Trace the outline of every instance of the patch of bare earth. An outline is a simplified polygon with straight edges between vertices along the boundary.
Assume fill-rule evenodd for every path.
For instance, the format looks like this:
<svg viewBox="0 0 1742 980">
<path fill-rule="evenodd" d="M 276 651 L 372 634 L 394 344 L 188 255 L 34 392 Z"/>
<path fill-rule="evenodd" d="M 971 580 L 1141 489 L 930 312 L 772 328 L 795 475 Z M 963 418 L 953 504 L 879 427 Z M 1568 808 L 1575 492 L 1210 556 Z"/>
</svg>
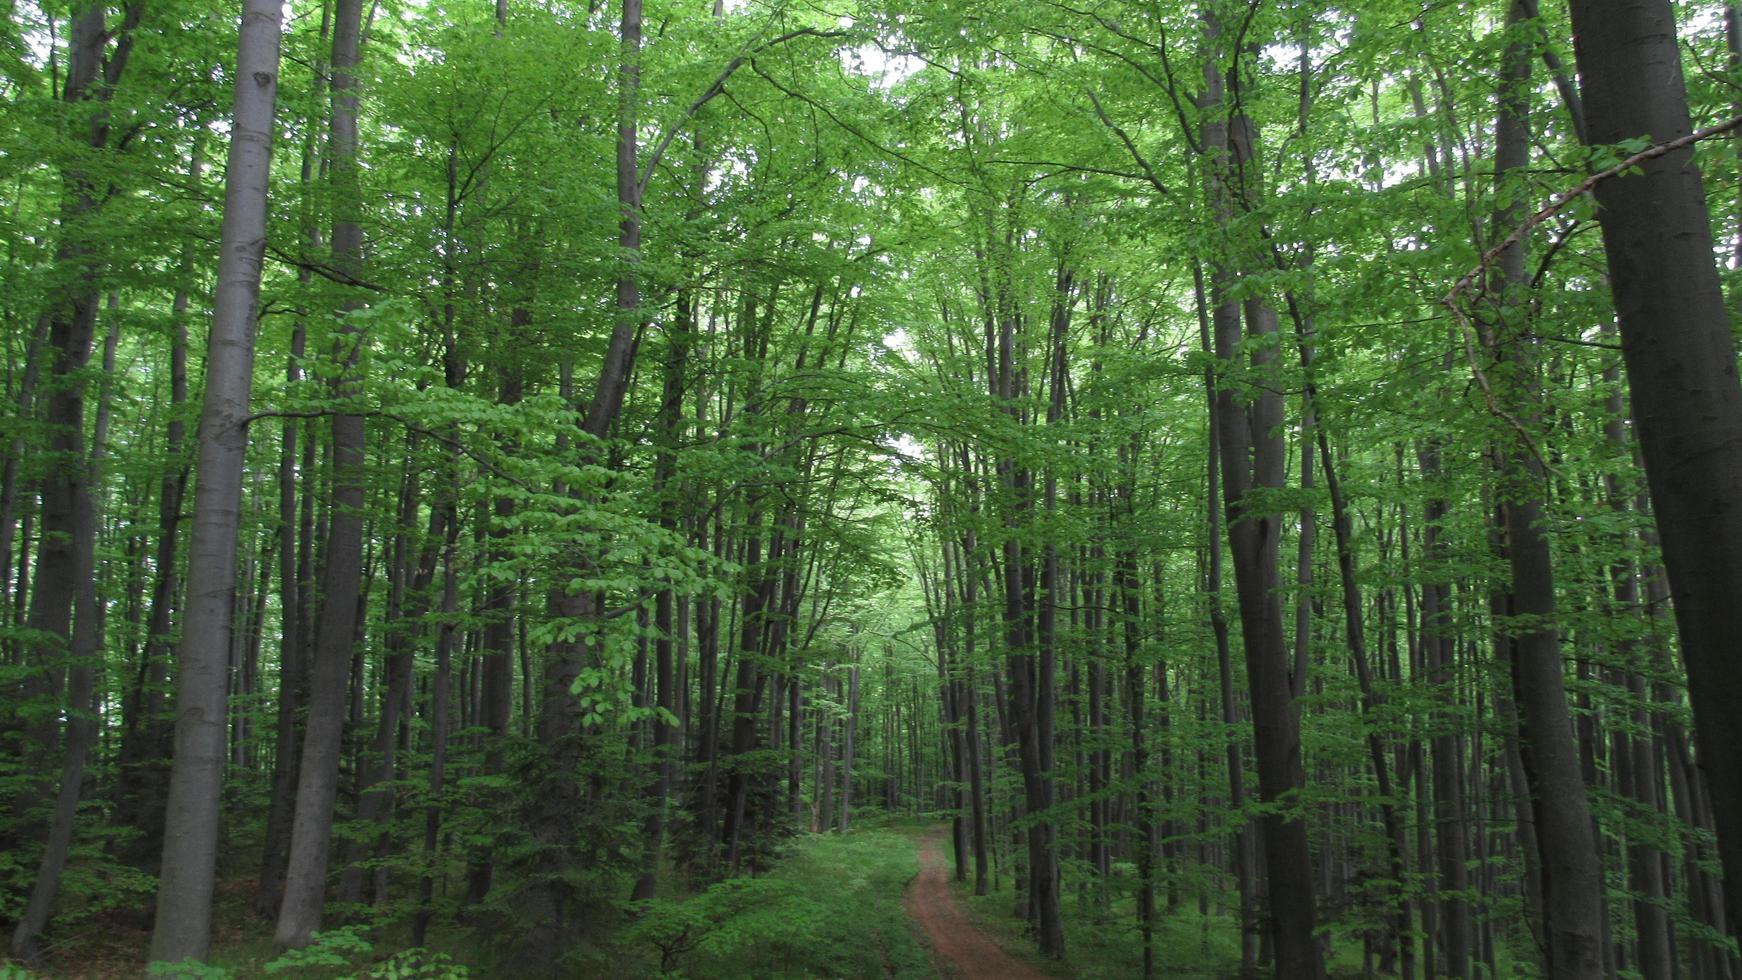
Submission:
<svg viewBox="0 0 1742 980">
<path fill-rule="evenodd" d="M 962 980 L 1048 980 L 1047 975 L 1011 955 L 976 928 L 956 901 L 951 886 L 942 844 L 946 830 L 940 828 L 922 839 L 920 846 L 920 872 L 904 893 L 903 904 L 908 916 L 922 927 L 931 950 L 933 961 L 942 974 Z"/>
</svg>

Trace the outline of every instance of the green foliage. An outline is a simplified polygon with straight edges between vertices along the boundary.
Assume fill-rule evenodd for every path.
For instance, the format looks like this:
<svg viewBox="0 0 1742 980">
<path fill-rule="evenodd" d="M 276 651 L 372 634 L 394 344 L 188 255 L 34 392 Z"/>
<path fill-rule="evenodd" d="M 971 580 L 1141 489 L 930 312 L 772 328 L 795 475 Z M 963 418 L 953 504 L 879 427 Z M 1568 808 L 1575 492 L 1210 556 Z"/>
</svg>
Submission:
<svg viewBox="0 0 1742 980">
<path fill-rule="evenodd" d="M 289 973 L 293 976 L 310 971 L 325 971 L 332 972 L 349 965 L 358 957 L 369 953 L 373 948 L 362 927 L 349 926 L 313 932 L 306 947 L 286 951 L 266 964 L 263 969 L 269 974 Z"/>
<path fill-rule="evenodd" d="M 468 980 L 473 974 L 446 954 L 423 949 L 404 950 L 358 974 L 348 980 Z"/>
<path fill-rule="evenodd" d="M 931 976 L 929 963 L 909 932 L 900 903 L 901 891 L 918 871 L 910 838 L 890 830 L 860 830 L 844 835 L 808 835 L 800 838 L 773 872 L 758 877 L 726 879 L 691 897 L 631 903 L 625 908 L 633 921 L 616 936 L 617 944 L 646 963 L 647 975 L 696 978 L 903 977 Z"/>
<path fill-rule="evenodd" d="M 231 980 L 236 975 L 230 970 L 221 966 L 204 963 L 191 959 L 187 959 L 177 963 L 154 961 L 148 964 L 146 975 L 150 977 L 172 978 L 170 980 Z"/>
</svg>

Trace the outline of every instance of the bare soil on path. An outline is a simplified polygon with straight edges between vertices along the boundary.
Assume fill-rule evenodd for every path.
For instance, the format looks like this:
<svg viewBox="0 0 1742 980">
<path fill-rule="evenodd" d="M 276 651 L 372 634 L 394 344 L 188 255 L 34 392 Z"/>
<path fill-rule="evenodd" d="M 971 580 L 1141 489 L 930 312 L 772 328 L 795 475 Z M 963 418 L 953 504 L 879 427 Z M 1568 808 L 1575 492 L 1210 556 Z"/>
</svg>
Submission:
<svg viewBox="0 0 1742 980">
<path fill-rule="evenodd" d="M 920 872 L 903 894 L 903 905 L 909 917 L 923 928 L 935 964 L 943 975 L 964 980 L 1049 980 L 1048 975 L 1012 956 L 976 928 L 955 900 L 943 847 L 946 829 L 939 827 L 920 840 Z"/>
</svg>

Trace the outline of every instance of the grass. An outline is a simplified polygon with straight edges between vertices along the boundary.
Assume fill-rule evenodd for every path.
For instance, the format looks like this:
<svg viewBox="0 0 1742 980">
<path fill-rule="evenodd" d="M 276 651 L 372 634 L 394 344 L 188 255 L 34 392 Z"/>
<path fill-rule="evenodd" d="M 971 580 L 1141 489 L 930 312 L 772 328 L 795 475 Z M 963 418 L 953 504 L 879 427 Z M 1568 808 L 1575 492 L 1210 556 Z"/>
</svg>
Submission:
<svg viewBox="0 0 1742 980">
<path fill-rule="evenodd" d="M 958 899 L 976 925 L 1013 955 L 1054 976 L 1098 980 L 1141 976 L 1142 942 L 1131 895 L 1115 896 L 1106 913 L 1068 893 L 1061 897 L 1067 959 L 1062 962 L 1041 959 L 1024 921 L 1012 914 L 1015 896 L 1008 879 L 988 896 L 973 897 L 971 885 L 955 884 Z M 1155 975 L 1159 977 L 1205 980 L 1240 976 L 1240 939 L 1236 922 L 1231 916 L 1199 916 L 1194 901 L 1170 914 L 1159 907 L 1153 941 Z M 1363 977 L 1361 941 L 1333 929 L 1327 972 L 1334 977 Z"/>
<path fill-rule="evenodd" d="M 760 877 L 728 879 L 682 901 L 657 900 L 646 905 L 639 920 L 618 934 L 615 945 L 635 963 L 619 959 L 616 975 L 728 980 L 739 978 L 917 978 L 934 976 L 925 952 L 911 932 L 900 901 L 902 891 L 919 870 L 910 826 L 888 823 L 863 827 L 846 834 L 802 835 L 776 870 Z"/>
<path fill-rule="evenodd" d="M 576 976 L 726 980 L 737 978 L 928 978 L 934 976 L 925 951 L 909 928 L 900 902 L 902 891 L 919 870 L 913 837 L 929 823 L 872 818 L 848 834 L 799 835 L 775 869 L 759 877 L 730 879 L 697 891 L 673 875 L 661 881 L 660 898 L 640 905 L 624 902 L 595 909 L 578 936 L 568 968 Z M 212 955 L 202 977 L 326 980 L 379 977 L 513 977 L 491 940 L 468 925 L 437 921 L 425 951 L 407 951 L 409 932 L 400 916 L 375 926 L 335 929 L 293 967 L 272 943 L 272 924 L 252 913 L 253 880 L 239 875 L 221 880 L 214 904 Z M 37 971 L 28 973 L 0 962 L 0 979 L 138 977 L 149 940 L 149 920 L 133 910 L 104 913 L 64 930 Z"/>
</svg>

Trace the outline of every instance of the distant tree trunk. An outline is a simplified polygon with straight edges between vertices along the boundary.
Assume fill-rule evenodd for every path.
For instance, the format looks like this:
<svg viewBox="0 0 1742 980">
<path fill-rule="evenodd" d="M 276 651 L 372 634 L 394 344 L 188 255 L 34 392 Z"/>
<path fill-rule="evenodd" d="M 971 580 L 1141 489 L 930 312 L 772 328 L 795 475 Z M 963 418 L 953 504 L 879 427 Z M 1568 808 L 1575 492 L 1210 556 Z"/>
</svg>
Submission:
<svg viewBox="0 0 1742 980">
<path fill-rule="evenodd" d="M 726 867 L 734 872 L 739 868 L 745 824 L 749 817 L 748 796 L 751 773 L 747 771 L 748 756 L 756 746 L 761 697 L 767 678 L 757 665 L 766 620 L 773 593 L 775 570 L 771 565 L 782 556 L 778 531 L 769 549 L 769 566 L 762 563 L 761 508 L 753 499 L 748 505 L 753 515 L 746 531 L 745 568 L 753 572 L 755 583 L 744 595 L 739 620 L 740 637 L 737 651 L 736 677 L 733 689 L 733 719 L 730 752 L 733 761 L 727 783 L 727 798 L 723 839 L 726 849 Z"/>
<path fill-rule="evenodd" d="M 1333 525 L 1343 597 L 1346 636 L 1361 693 L 1363 713 L 1371 715 L 1383 704 L 1375 689 L 1368 658 L 1362 599 L 1358 585 L 1352 522 L 1326 434 L 1321 428 L 1316 435 L 1327 488 L 1332 503 Z M 1408 898 L 1402 890 L 1406 872 L 1404 856 L 1408 846 L 1394 800 L 1394 785 L 1384 738 L 1377 727 L 1368 729 L 1367 738 L 1387 846 L 1388 876 L 1396 891 L 1389 895 L 1397 910 L 1393 925 L 1395 941 L 1405 950 L 1405 961 L 1412 960 L 1412 931 Z M 1462 941 L 1468 944 L 1467 923 Z M 1377 718 L 1369 723 L 1378 726 Z"/>
<path fill-rule="evenodd" d="M 961 682 L 966 726 L 965 737 L 970 786 L 975 874 L 975 896 L 986 896 L 989 889 L 988 873 L 990 837 L 987 822 L 986 790 L 981 761 L 978 710 L 978 687 L 974 675 L 978 594 L 978 572 L 974 565 L 974 534 L 971 528 L 963 533 L 958 565 L 962 584 L 963 610 L 963 665 L 967 675 Z"/>
<path fill-rule="evenodd" d="M 1677 965 L 1673 932 L 1666 906 L 1665 855 L 1646 834 L 1629 834 L 1626 855 L 1635 926 L 1634 959 L 1645 980 L 1669 980 L 1676 975 Z M 1628 667 L 1621 672 L 1621 683 L 1631 694 L 1630 730 L 1613 732 L 1615 768 L 1620 789 L 1646 813 L 1664 816 L 1664 771 L 1660 754 L 1654 750 L 1650 712 L 1651 699 L 1641 670 L 1644 654 L 1632 640 L 1624 640 L 1617 649 L 1617 658 Z M 1605 401 L 1604 438 L 1612 451 L 1630 459 L 1633 451 L 1627 433 L 1625 404 L 1619 389 L 1619 368 L 1606 368 L 1602 378 L 1612 388 Z M 1614 614 L 1642 618 L 1636 566 L 1625 558 L 1610 567 Z M 1622 516 L 1630 514 L 1629 498 L 1618 474 L 1610 473 L 1604 477 L 1604 490 L 1613 511 Z M 1612 336 L 1613 326 L 1604 331 Z"/>
<path fill-rule="evenodd" d="M 360 365 L 364 336 L 355 321 L 346 317 L 336 336 L 339 371 L 333 381 L 333 397 L 341 407 L 332 420 L 333 479 L 321 591 L 322 602 L 310 675 L 310 701 L 299 775 L 285 893 L 274 937 L 279 946 L 304 947 L 321 922 L 345 716 L 346 680 L 356 636 L 362 562 L 365 444 Z M 361 200 L 357 162 L 357 67 L 361 37 L 361 0 L 336 0 L 332 53 L 331 177 L 336 197 L 332 238 L 332 262 L 343 273 L 354 278 L 362 259 Z"/>
<path fill-rule="evenodd" d="M 834 750 L 830 733 L 832 718 L 827 711 L 813 711 L 815 772 L 813 779 L 813 803 L 811 829 L 814 834 L 826 831 L 833 821 Z M 824 694 L 832 694 L 832 679 L 825 674 L 821 680 L 821 688 Z"/>
<path fill-rule="evenodd" d="M 142 839 L 132 850 L 141 864 L 156 856 L 162 842 L 164 809 L 170 761 L 173 754 L 173 722 L 165 710 L 169 665 L 173 648 L 173 610 L 180 601 L 179 540 L 188 469 L 185 453 L 186 426 L 183 412 L 188 399 L 187 355 L 188 347 L 187 315 L 194 275 L 194 249 L 191 242 L 184 249 L 180 274 L 184 279 L 171 302 L 170 413 L 166 428 L 166 464 L 159 488 L 158 535 L 153 564 L 155 574 L 143 649 L 133 687 L 124 696 L 117 793 L 126 823 L 139 831 Z M 203 172 L 203 139 L 195 145 L 189 165 L 189 178 L 197 185 Z M 0 547 L 0 564 L 6 550 Z"/>
<path fill-rule="evenodd" d="M 412 701 L 413 647 L 430 606 L 430 594 L 453 502 L 445 500 L 433 501 L 419 552 L 412 551 L 412 539 L 421 503 L 416 466 L 418 439 L 415 432 L 409 439 L 406 451 L 408 466 L 402 480 L 401 498 L 389 573 L 390 578 L 385 625 L 385 667 L 373 747 L 365 752 L 364 769 L 359 784 L 358 821 L 375 824 L 370 898 L 377 906 L 387 900 L 388 866 L 392 842 L 391 822 L 395 803 L 395 790 L 381 785 L 399 778 L 398 749 L 399 730 Z M 346 867 L 341 892 L 361 896 L 364 868 L 360 861 Z"/>
<path fill-rule="evenodd" d="M 651 720 L 653 777 L 647 790 L 649 813 L 644 825 L 648 854 L 631 896 L 635 901 L 654 897 L 664 840 L 666 813 L 679 743 L 676 714 L 679 708 L 673 661 L 675 607 L 678 599 L 670 587 L 661 589 L 655 599 L 655 661 L 654 668 L 655 706 L 672 717 L 670 724 L 664 715 Z M 676 325 L 668 339 L 659 422 L 660 447 L 655 462 L 653 490 L 659 510 L 659 524 L 667 534 L 677 534 L 679 502 L 675 485 L 677 444 L 684 426 L 683 405 L 690 349 L 696 340 L 695 304 L 686 290 L 677 296 Z"/>
<path fill-rule="evenodd" d="M 1742 492 L 1742 396 L 1730 319 L 1717 278 L 1705 191 L 1690 148 L 1645 161 L 1632 175 L 1604 180 L 1596 190 L 1634 415 L 1685 661 L 1702 771 L 1707 775 L 1724 878 L 1728 928 L 1733 936 L 1742 930 L 1742 820 L 1742 669 L 1732 647 L 1742 628 L 1742 510 L 1735 505 Z M 1592 143 L 1605 146 L 1638 137 L 1671 141 L 1691 130 L 1671 0 L 1637 0 L 1621 4 L 1573 0 L 1570 5 L 1581 84 Z"/>
<path fill-rule="evenodd" d="M 457 631 L 454 617 L 458 610 L 457 574 L 455 554 L 459 530 L 458 514 L 450 514 L 443 549 L 443 590 L 441 604 L 442 619 L 438 628 L 435 671 L 431 684 L 429 717 L 431 748 L 428 788 L 429 805 L 425 817 L 423 852 L 426 870 L 420 879 L 418 907 L 412 922 L 412 942 L 415 947 L 424 945 L 429 924 L 434 914 L 435 881 L 442 813 L 441 797 L 445 787 L 450 711 L 451 666 Z M 459 487 L 450 490 L 457 498 Z"/>
<path fill-rule="evenodd" d="M 1000 697 L 1009 699 L 1007 737 L 1024 784 L 1020 803 L 1030 815 L 1044 814 L 1052 808 L 1054 775 L 1046 765 L 1052 746 L 1043 744 L 1041 701 L 1051 699 L 1051 678 L 1039 676 L 1054 663 L 1051 656 L 1039 657 L 1035 618 L 1037 607 L 1033 558 L 1023 544 L 1033 507 L 1033 475 L 1008 451 L 995 462 L 1001 497 L 1003 626 L 1008 684 Z M 1036 819 L 1027 830 L 1027 875 L 1018 874 L 1016 913 L 1032 922 L 1042 956 L 1061 959 L 1065 952 L 1059 909 L 1056 828 L 1046 820 Z M 987 341 L 994 351 L 995 370 L 987 376 L 990 392 L 1013 425 L 1027 424 L 1023 404 L 1027 394 L 1026 374 L 1021 368 L 1018 336 L 1021 314 L 1014 306 L 1003 257 L 994 263 L 1000 281 L 987 318 Z M 1052 304 L 1056 316 L 1066 298 L 1055 294 Z M 1069 290 L 1065 280 L 1055 292 Z M 998 245 L 1008 250 L 1008 240 Z"/>
<path fill-rule="evenodd" d="M 24 569 L 29 550 L 28 533 L 19 538 L 20 523 L 17 519 L 19 481 L 18 476 L 19 464 L 24 454 L 25 441 L 21 434 L 14 436 L 8 445 L 4 461 L 0 466 L 0 595 L 13 595 L 14 577 L 13 546 L 16 540 L 19 546 L 17 593 L 20 597 L 28 590 L 29 581 Z M 22 422 L 35 416 L 37 388 L 51 322 L 50 316 L 40 315 L 26 346 L 25 359 L 16 395 L 17 416 Z M 7 625 L 16 625 L 11 615 L 14 604 L 6 603 Z M 10 654 L 15 649 L 13 641 L 0 647 Z M 24 521 L 30 520 L 27 510 Z"/>
<path fill-rule="evenodd" d="M 299 540 L 297 485 L 298 419 L 286 419 L 282 428 L 279 470 L 280 628 L 279 696 L 276 711 L 273 761 L 260 882 L 255 903 L 258 914 L 275 920 L 282 896 L 298 767 L 298 708 L 307 678 L 303 625 L 307 611 L 303 606 Z M 299 320 L 294 326 L 286 374 L 287 388 L 301 381 L 301 361 L 306 347 L 306 324 Z"/>
<path fill-rule="evenodd" d="M 842 783 L 838 830 L 844 834 L 849 828 L 853 785 L 853 767 L 855 759 L 857 719 L 859 708 L 859 665 L 855 662 L 848 666 L 848 685 L 842 757 Z"/>
<path fill-rule="evenodd" d="M 175 752 L 166 808 L 166 827 L 151 953 L 153 961 L 204 960 L 209 949 L 211 899 L 215 881 L 219 807 L 225 761 L 225 662 L 230 635 L 257 312 L 266 234 L 267 203 L 282 25 L 280 0 L 246 0 L 242 13 L 231 138 L 225 174 L 225 202 L 201 422 L 183 637 L 178 659 Z"/>
<path fill-rule="evenodd" d="M 1132 779 L 1137 837 L 1136 863 L 1138 872 L 1137 915 L 1143 943 L 1143 977 L 1150 978 L 1155 972 L 1154 937 L 1156 913 L 1154 887 L 1154 862 L 1156 835 L 1148 782 L 1149 759 L 1145 718 L 1146 682 L 1143 666 L 1138 659 L 1140 647 L 1139 601 L 1136 578 L 1135 555 L 1121 554 L 1115 585 L 1121 596 L 1125 661 L 1125 696 L 1130 727 Z"/>
<path fill-rule="evenodd" d="M 79 584 L 74 595 L 72 632 L 68 651 L 64 749 L 59 788 L 54 803 L 46 841 L 26 907 L 13 932 L 12 955 L 29 963 L 38 956 L 37 941 L 52 915 L 73 840 L 88 755 L 96 740 L 97 730 L 93 689 L 101 655 L 101 615 L 97 601 L 95 551 L 98 520 L 95 488 L 101 486 L 101 465 L 106 445 L 118 329 L 118 321 L 109 328 L 103 361 L 104 377 L 90 455 L 84 462 L 84 478 L 73 495 L 70 550 L 72 571 Z"/>
<path fill-rule="evenodd" d="M 482 710 L 481 724 L 486 730 L 485 773 L 502 774 L 506 765 L 506 745 L 513 716 L 513 658 L 515 635 L 515 581 L 500 573 L 489 580 L 481 613 L 484 623 L 480 640 L 482 656 L 477 669 L 481 672 Z M 511 524 L 515 511 L 514 497 L 504 494 L 496 497 L 492 504 L 487 560 L 493 567 L 509 564 Z M 494 881 L 494 859 L 487 846 L 469 856 L 465 900 L 470 906 L 484 902 Z M 520 404 L 524 393 L 524 382 L 517 367 L 503 368 L 497 403 L 508 408 Z M 519 337 L 530 322 L 530 309 L 518 306 L 510 316 L 510 337 Z M 504 357 L 517 358 L 517 352 L 504 352 Z"/>
</svg>

